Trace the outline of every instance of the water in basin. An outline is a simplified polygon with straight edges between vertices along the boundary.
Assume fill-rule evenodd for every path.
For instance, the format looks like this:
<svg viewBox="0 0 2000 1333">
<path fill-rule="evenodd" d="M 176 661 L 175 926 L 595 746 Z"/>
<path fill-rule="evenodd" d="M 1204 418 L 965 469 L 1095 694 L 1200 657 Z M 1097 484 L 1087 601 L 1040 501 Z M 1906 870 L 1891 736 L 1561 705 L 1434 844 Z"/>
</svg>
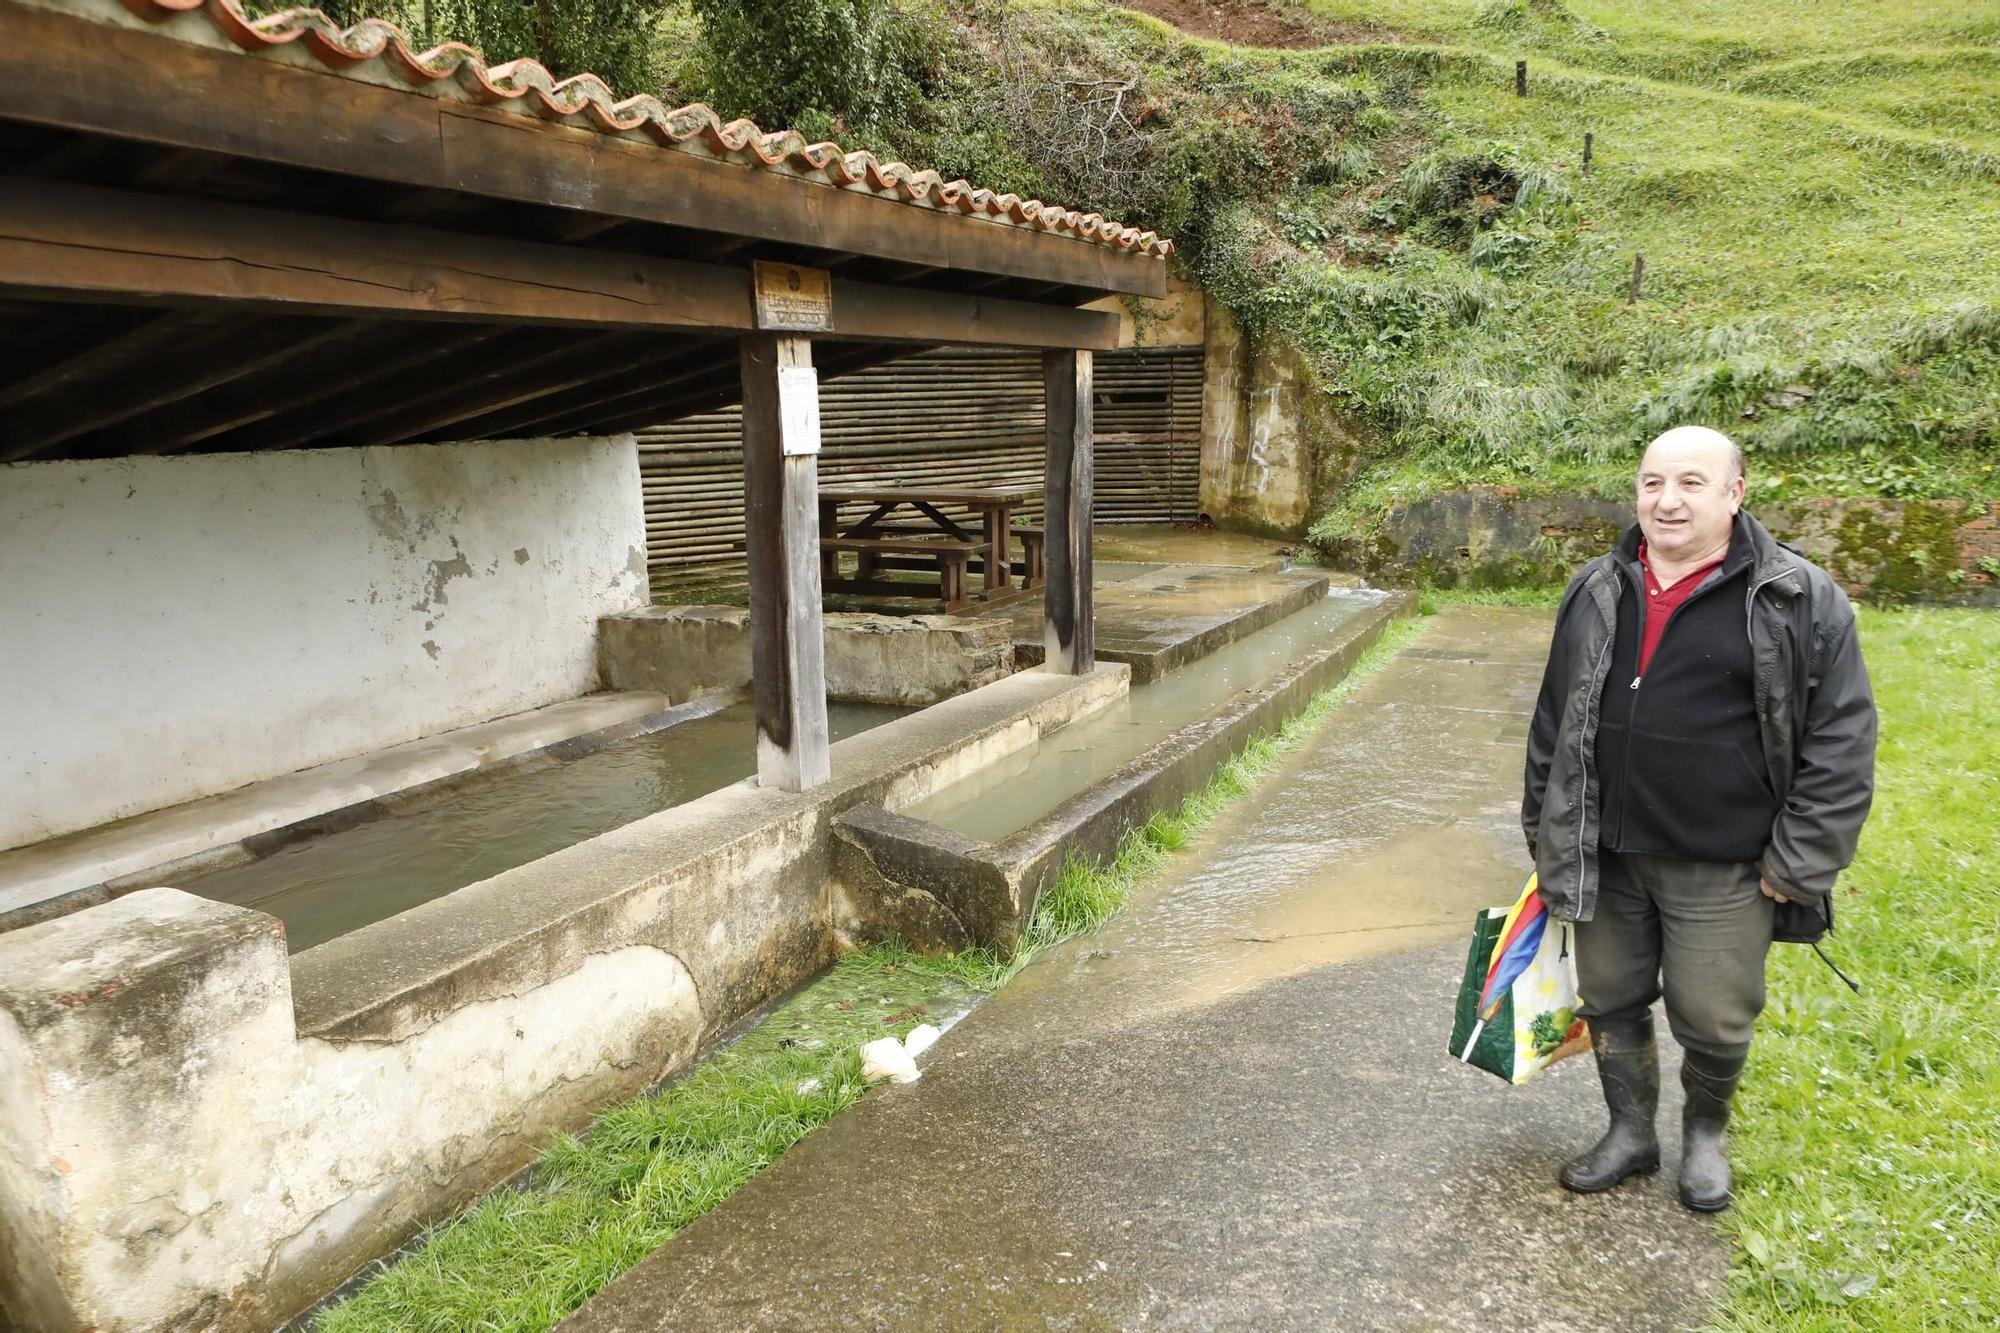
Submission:
<svg viewBox="0 0 2000 1333">
<path fill-rule="evenodd" d="M 1001 840 L 1054 810 L 1058 805 L 1108 777 L 1134 757 L 1178 729 L 1205 716 L 1233 694 L 1262 682 L 1334 635 L 1386 595 L 1376 591 L 1334 590 L 1324 599 L 1159 679 L 1134 687 L 1125 698 L 1068 726 L 901 811 L 989 842 Z"/>
<path fill-rule="evenodd" d="M 645 736 L 622 741 L 562 764 L 494 774 L 419 808 L 390 813 L 347 829 L 297 842 L 254 862 L 179 881 L 174 886 L 202 896 L 255 908 L 285 921 L 290 949 L 295 952 L 745 778 L 755 771 L 754 715 L 750 704 L 740 703 Z M 886 705 L 829 704 L 830 738 L 839 741 L 910 711 Z"/>
</svg>

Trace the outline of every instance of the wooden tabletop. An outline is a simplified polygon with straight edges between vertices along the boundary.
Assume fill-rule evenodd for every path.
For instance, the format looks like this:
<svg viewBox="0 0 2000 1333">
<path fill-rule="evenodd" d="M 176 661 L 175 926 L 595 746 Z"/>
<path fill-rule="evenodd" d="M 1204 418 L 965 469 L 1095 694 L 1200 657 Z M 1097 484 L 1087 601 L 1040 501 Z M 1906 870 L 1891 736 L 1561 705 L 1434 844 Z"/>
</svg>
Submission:
<svg viewBox="0 0 2000 1333">
<path fill-rule="evenodd" d="M 818 497 L 821 501 L 882 504 L 918 502 L 978 506 L 1015 503 L 1042 498 L 1045 489 L 1040 484 L 1015 483 L 989 486 L 926 487 L 922 486 L 840 486 L 819 488 Z"/>
</svg>

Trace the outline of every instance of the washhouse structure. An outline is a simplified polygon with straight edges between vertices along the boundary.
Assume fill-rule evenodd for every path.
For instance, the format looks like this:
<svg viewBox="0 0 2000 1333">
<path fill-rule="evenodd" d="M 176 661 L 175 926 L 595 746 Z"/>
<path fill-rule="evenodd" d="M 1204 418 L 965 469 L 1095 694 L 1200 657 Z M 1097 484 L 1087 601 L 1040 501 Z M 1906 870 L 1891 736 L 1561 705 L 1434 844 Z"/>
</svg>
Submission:
<svg viewBox="0 0 2000 1333">
<path fill-rule="evenodd" d="M 895 811 L 1121 693 L 1127 670 L 1093 661 L 1091 592 L 1092 352 L 1117 346 L 1117 316 L 1079 308 L 1109 295 L 1162 296 L 1169 243 L 1115 223 L 641 97 L 450 45 L 419 52 L 379 20 L 344 29 L 311 10 L 251 19 L 235 0 L 0 0 L 0 666 L 0 1323 L 40 1329 L 267 1328 L 309 1305 L 361 1265 L 518 1170 L 549 1137 L 683 1065 L 726 1027 L 895 917 L 896 902 L 841 888 L 835 823 L 849 807 Z M 273 916 L 171 887 L 214 864 L 260 855 L 536 748 L 653 725 L 678 700 L 639 690 L 605 694 L 604 625 L 644 615 L 647 542 L 634 431 L 739 403 L 757 774 L 294 952 Z M 943 345 L 1027 350 L 1042 365 L 1047 662 L 830 745 L 815 509 L 818 382 Z M 962 918 L 1003 941 L 1032 904 L 1019 878 Z"/>
</svg>

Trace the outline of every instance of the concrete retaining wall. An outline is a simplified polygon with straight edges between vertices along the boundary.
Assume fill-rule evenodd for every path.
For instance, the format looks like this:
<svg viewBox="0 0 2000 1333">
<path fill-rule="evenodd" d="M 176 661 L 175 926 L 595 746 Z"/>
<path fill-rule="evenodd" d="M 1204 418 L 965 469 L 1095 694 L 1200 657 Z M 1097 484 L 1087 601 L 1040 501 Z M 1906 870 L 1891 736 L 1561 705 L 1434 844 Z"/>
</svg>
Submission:
<svg viewBox="0 0 2000 1333">
<path fill-rule="evenodd" d="M 11 847 L 593 690 L 597 618 L 647 601 L 645 537 L 634 441 L 615 438 L 13 464 L 0 471 L 0 734 L 8 738 L 0 773 L 0 847 Z"/>
<path fill-rule="evenodd" d="M 827 695 L 837 701 L 927 706 L 1009 675 L 1014 665 L 1009 622 L 929 615 L 907 616 L 830 612 L 823 617 Z M 654 606 L 607 617 L 600 622 L 599 655 L 602 677 L 608 689 L 659 691 L 678 703 L 713 691 L 741 689 L 750 683 L 750 626 L 746 609 L 720 606 Z"/>
<path fill-rule="evenodd" d="M 263 1329 L 283 1321 L 427 1222 L 448 1214 L 522 1167 L 557 1130 L 581 1130 L 593 1110 L 652 1085 L 753 1009 L 800 984 L 829 961 L 842 941 L 829 894 L 836 816 L 857 805 L 907 805 L 1119 696 L 1129 686 L 1127 668 L 1110 665 L 1082 678 L 1027 671 L 836 744 L 831 783 L 802 795 L 741 783 L 634 823 L 286 959 L 280 923 L 256 912 L 157 887 L 0 936 L 0 1326 L 59 1333 L 85 1329 Z"/>
<path fill-rule="evenodd" d="M 1328 553 L 1337 564 L 1382 579 L 1421 579 L 1439 584 L 1496 587 L 1566 578 L 1580 563 L 1608 548 L 1634 519 L 1631 501 L 1576 494 L 1524 495 L 1512 487 L 1482 487 L 1450 492 L 1388 510 L 1368 537 L 1335 543 Z M 1767 528 L 1829 570 L 1854 596 L 1887 601 L 1915 600 L 2000 606 L 2000 504 L 1948 500 L 1904 501 L 1859 498 L 1813 500 L 1750 508 Z"/>
</svg>

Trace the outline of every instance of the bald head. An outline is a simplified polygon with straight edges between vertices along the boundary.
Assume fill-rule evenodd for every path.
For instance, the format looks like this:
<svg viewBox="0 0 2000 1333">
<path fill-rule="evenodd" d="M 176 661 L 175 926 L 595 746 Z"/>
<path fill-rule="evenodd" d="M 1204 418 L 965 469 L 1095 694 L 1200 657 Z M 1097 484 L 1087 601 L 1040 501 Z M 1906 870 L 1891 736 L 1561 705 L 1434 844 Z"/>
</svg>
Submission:
<svg viewBox="0 0 2000 1333">
<path fill-rule="evenodd" d="M 1638 520 L 1656 567 L 1694 567 L 1726 551 L 1745 489 L 1743 460 L 1739 448 L 1727 435 L 1707 427 L 1683 425 L 1663 433 L 1648 446 L 1635 477 Z"/>
<path fill-rule="evenodd" d="M 1655 451 L 1669 452 L 1677 456 L 1702 456 L 1720 469 L 1715 475 L 1720 483 L 1747 476 L 1744 458 L 1740 447 L 1726 434 L 1706 426 L 1687 425 L 1671 428 L 1654 439 L 1642 459 L 1641 472 L 1645 470 L 1646 462 L 1654 457 Z"/>
</svg>

